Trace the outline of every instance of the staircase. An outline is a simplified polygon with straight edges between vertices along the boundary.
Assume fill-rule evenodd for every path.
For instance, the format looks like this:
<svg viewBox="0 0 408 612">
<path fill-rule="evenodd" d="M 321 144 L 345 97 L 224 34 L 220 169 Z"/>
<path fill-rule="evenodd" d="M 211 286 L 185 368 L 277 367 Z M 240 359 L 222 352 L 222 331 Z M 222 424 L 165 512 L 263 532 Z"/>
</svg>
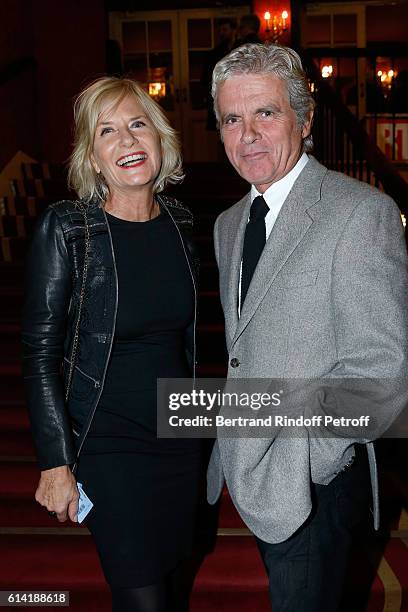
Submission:
<svg viewBox="0 0 408 612">
<path fill-rule="evenodd" d="M 22 169 L 22 177 L 12 183 L 14 195 L 0 200 L 0 326 L 1 340 L 0 363 L 0 544 L 2 553 L 0 564 L 0 590 L 70 591 L 70 609 L 76 612 L 110 612 L 110 598 L 88 530 L 72 523 L 58 524 L 33 499 L 39 473 L 35 462 L 22 388 L 19 339 L 23 276 L 23 258 L 36 215 L 50 203 L 66 196 L 65 177 L 60 167 L 43 164 L 25 164 Z M 393 612 L 408 611 L 408 515 L 400 509 L 408 497 L 402 489 L 400 475 L 395 470 L 395 462 L 388 462 L 383 471 L 384 531 L 376 536 L 363 534 L 354 552 L 344 607 L 344 611 Z M 227 357 L 224 344 L 223 320 L 217 292 L 217 273 L 212 248 L 212 227 L 217 214 L 240 198 L 248 188 L 227 165 L 207 163 L 189 165 L 185 182 L 174 191 L 195 212 L 197 236 L 202 262 L 198 334 L 199 376 L 224 376 Z M 192 597 L 191 612 L 269 612 L 266 576 L 253 539 L 239 518 L 225 490 L 219 508 L 219 527 L 214 552 L 207 556 L 198 573 Z M 383 455 L 390 456 L 386 448 Z"/>
</svg>

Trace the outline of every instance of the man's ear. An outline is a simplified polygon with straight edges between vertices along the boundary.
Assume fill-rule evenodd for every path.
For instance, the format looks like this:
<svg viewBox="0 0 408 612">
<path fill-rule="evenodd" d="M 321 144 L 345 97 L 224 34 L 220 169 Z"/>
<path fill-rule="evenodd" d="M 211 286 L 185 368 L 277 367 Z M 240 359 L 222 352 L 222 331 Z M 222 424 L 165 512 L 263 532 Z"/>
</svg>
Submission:
<svg viewBox="0 0 408 612">
<path fill-rule="evenodd" d="M 313 109 L 309 111 L 309 114 L 306 120 L 302 129 L 302 137 L 303 139 L 309 136 L 311 132 L 312 125 L 313 119 L 314 111 Z"/>
</svg>

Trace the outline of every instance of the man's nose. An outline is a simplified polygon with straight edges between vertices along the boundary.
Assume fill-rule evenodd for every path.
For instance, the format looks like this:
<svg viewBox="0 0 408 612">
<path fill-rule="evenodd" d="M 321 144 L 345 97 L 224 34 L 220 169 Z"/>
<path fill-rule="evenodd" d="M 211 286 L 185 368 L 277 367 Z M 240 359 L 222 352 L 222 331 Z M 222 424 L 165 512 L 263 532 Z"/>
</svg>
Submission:
<svg viewBox="0 0 408 612">
<path fill-rule="evenodd" d="M 241 138 L 241 142 L 248 145 L 251 144 L 260 138 L 260 135 L 252 121 L 244 121 L 243 124 Z"/>
</svg>

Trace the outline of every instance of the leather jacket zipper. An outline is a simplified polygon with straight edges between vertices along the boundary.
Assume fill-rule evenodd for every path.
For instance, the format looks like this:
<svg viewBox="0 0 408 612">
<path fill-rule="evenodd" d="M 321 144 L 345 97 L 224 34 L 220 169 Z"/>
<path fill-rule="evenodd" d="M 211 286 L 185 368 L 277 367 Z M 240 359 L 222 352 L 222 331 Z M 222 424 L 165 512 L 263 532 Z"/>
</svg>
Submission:
<svg viewBox="0 0 408 612">
<path fill-rule="evenodd" d="M 94 406 L 90 412 L 85 426 L 83 432 L 81 432 L 82 438 L 81 442 L 77 451 L 76 460 L 72 470 L 75 473 L 76 468 L 80 454 L 94 417 L 103 389 L 109 362 L 112 350 L 116 325 L 118 306 L 118 280 L 117 269 L 112 237 L 109 225 L 104 208 L 102 206 L 102 210 L 104 217 L 108 232 L 110 243 L 113 262 L 113 266 L 115 278 L 116 290 L 115 306 L 114 313 L 110 344 L 102 378 L 99 384 L 100 389 L 97 396 Z"/>
</svg>

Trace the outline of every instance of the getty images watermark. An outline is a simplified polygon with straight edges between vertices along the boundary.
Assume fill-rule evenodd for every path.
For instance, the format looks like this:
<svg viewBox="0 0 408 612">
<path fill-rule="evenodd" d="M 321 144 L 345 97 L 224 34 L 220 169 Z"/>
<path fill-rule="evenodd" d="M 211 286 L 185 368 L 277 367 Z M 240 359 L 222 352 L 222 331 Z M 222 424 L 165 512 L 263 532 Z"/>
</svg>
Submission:
<svg viewBox="0 0 408 612">
<path fill-rule="evenodd" d="M 363 415 L 357 418 L 335 417 L 331 415 L 321 415 L 290 417 L 284 414 L 272 414 L 262 417 L 248 417 L 238 416 L 229 418 L 222 414 L 217 414 L 213 417 L 198 415 L 192 417 L 169 415 L 169 424 L 173 427 L 194 426 L 210 427 L 214 424 L 218 427 L 260 427 L 264 426 L 269 427 L 315 427 L 323 425 L 343 426 L 368 426 L 371 415 Z M 183 408 L 200 408 L 208 412 L 223 407 L 232 407 L 249 408 L 254 411 L 269 407 L 281 407 L 283 391 L 270 394 L 266 392 L 262 393 L 249 393 L 223 392 L 219 390 L 215 392 L 208 392 L 203 389 L 192 389 L 189 393 L 185 392 L 170 392 L 168 406 L 170 411 L 177 411 Z"/>
<path fill-rule="evenodd" d="M 250 379 L 236 379 L 232 380 L 216 379 L 159 379 L 157 391 L 157 428 L 158 438 L 237 437 L 262 438 L 279 436 L 351 437 L 366 440 L 386 435 L 394 437 L 404 437 L 408 435 L 406 407 L 408 394 L 403 391 L 404 386 L 388 380 L 337 379 L 333 380 L 301 379 L 288 380 Z"/>
</svg>

